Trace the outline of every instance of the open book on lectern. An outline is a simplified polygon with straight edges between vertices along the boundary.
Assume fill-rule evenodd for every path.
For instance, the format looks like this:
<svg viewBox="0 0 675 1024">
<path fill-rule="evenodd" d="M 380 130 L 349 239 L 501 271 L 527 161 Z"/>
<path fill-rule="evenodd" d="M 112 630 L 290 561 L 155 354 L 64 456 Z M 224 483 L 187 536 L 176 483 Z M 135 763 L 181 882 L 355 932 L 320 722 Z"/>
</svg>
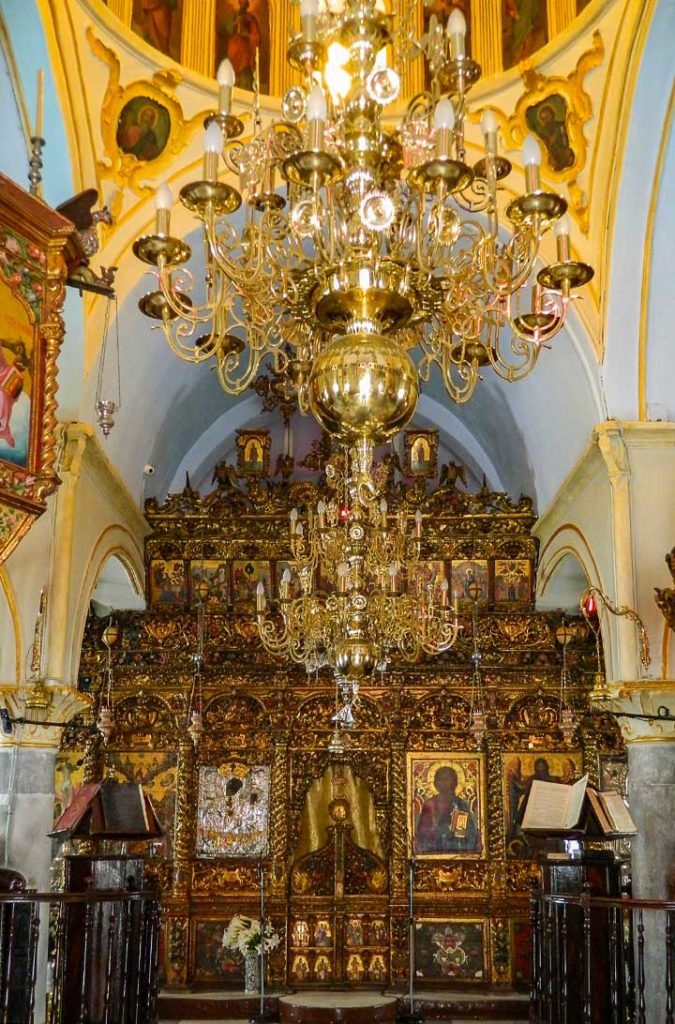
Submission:
<svg viewBox="0 0 675 1024">
<path fill-rule="evenodd" d="M 636 834 L 637 829 L 619 792 L 600 793 L 588 786 L 588 774 L 572 785 L 533 780 L 528 798 L 522 823 L 522 831 L 541 835 L 579 832 L 613 838 Z"/>
</svg>

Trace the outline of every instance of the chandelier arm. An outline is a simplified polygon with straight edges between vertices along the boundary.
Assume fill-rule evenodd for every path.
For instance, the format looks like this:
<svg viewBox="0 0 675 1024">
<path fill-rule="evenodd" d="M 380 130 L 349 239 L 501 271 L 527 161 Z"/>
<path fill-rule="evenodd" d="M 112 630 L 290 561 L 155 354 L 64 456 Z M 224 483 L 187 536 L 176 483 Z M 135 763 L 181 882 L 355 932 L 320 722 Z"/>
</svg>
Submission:
<svg viewBox="0 0 675 1024">
<path fill-rule="evenodd" d="M 254 232 L 253 236 L 256 243 L 253 249 L 255 256 L 253 260 L 248 259 L 240 266 L 227 257 L 226 253 L 224 236 L 228 234 L 233 235 L 233 230 L 230 225 L 222 226 L 219 235 L 216 230 L 216 218 L 204 223 L 205 239 L 207 250 L 226 279 L 239 291 L 243 292 L 258 276 L 263 265 L 264 250 L 262 234 L 259 230 Z M 238 246 L 238 241 L 234 235 L 230 250 Z"/>
<path fill-rule="evenodd" d="M 159 267 L 157 273 L 157 280 L 162 294 L 171 312 L 179 319 L 190 323 L 193 328 L 213 320 L 214 309 L 221 300 L 220 297 L 212 303 L 208 302 L 201 307 L 179 300 L 178 295 L 188 296 L 194 289 L 194 276 L 187 268 L 171 268 Z"/>
</svg>

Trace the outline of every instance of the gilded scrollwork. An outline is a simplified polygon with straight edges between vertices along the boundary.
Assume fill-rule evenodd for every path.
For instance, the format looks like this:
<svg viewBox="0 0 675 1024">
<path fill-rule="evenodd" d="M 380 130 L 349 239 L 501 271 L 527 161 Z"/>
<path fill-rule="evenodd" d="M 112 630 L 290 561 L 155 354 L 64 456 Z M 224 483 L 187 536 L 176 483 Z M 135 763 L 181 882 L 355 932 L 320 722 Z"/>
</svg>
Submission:
<svg viewBox="0 0 675 1024">
<path fill-rule="evenodd" d="M 150 80 L 137 80 L 125 85 L 120 84 L 120 60 L 116 53 L 94 34 L 93 28 L 89 27 L 86 34 L 91 50 L 108 67 L 108 81 L 100 112 L 100 124 L 106 158 L 97 161 L 100 178 L 112 178 L 122 189 L 129 188 L 138 196 L 150 195 L 154 186 L 147 180 L 161 181 L 178 156 L 202 126 L 209 111 L 205 110 L 186 120 L 181 106 L 175 95 L 175 90 L 183 76 L 174 69 L 159 69 Z M 135 100 L 138 107 L 131 127 L 138 129 L 132 134 L 128 131 L 124 139 L 120 137 L 126 114 Z M 149 113 L 144 119 L 143 106 Z"/>
</svg>

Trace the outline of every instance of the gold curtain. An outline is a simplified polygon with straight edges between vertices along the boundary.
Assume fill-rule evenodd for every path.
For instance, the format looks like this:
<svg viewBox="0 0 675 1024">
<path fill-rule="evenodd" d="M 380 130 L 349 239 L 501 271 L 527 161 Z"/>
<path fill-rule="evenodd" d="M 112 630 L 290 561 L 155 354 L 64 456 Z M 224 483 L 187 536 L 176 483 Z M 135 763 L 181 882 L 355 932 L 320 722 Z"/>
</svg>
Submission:
<svg viewBox="0 0 675 1024">
<path fill-rule="evenodd" d="M 354 775 L 349 767 L 341 768 L 341 778 L 336 777 L 335 768 L 331 764 L 322 777 L 314 782 L 308 791 L 303 815 L 299 841 L 293 856 L 293 862 L 326 844 L 327 838 L 326 828 L 333 823 L 328 811 L 329 804 L 338 793 L 349 801 L 350 809 L 349 821 L 353 826 L 352 836 L 356 844 L 384 858 L 384 853 L 377 829 L 375 808 L 372 796 L 366 783 Z"/>
</svg>

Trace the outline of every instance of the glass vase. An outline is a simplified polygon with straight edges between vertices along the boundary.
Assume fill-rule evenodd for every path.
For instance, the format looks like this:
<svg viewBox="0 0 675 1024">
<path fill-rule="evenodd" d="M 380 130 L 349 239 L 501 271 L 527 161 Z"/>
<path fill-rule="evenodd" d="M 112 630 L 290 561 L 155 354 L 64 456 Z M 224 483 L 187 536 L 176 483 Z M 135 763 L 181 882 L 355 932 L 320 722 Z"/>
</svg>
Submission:
<svg viewBox="0 0 675 1024">
<path fill-rule="evenodd" d="M 257 993 L 260 989 L 260 958 L 256 951 L 246 953 L 244 960 L 244 988 L 246 993 Z"/>
</svg>

